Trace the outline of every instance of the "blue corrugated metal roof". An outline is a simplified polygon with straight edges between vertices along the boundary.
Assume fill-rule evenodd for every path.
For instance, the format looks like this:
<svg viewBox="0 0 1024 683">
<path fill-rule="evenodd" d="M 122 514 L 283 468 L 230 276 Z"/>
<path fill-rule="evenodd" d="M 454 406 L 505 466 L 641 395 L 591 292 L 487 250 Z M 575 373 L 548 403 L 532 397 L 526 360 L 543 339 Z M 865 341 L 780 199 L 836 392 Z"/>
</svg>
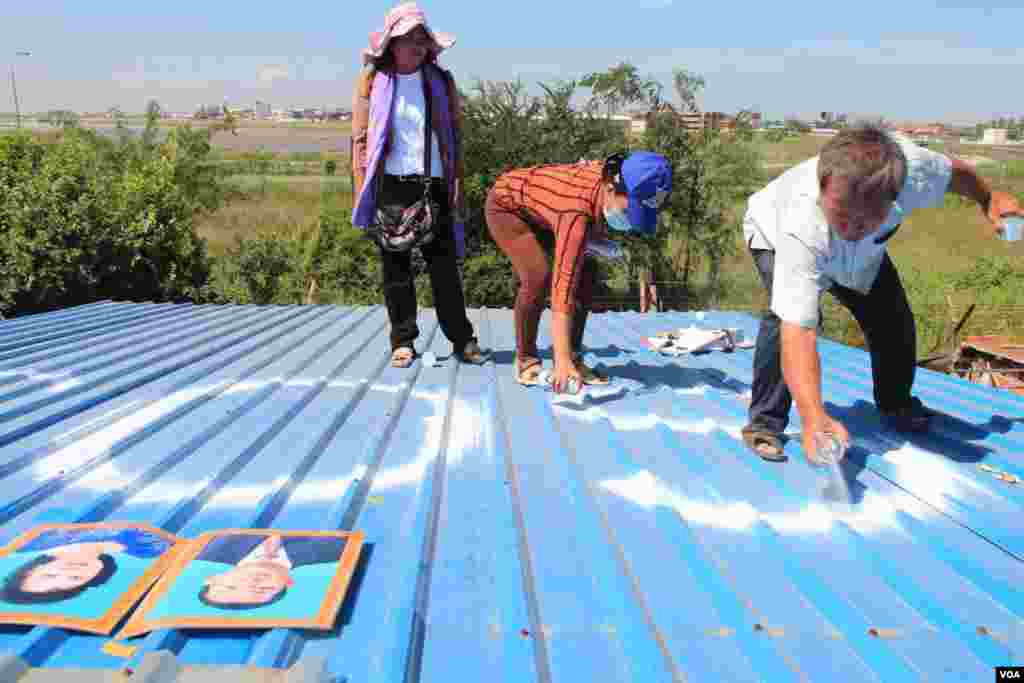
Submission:
<svg viewBox="0 0 1024 683">
<path fill-rule="evenodd" d="M 368 536 L 363 562 L 334 632 L 158 632 L 136 641 L 140 651 L 171 650 L 183 664 L 288 667 L 303 656 L 323 655 L 331 672 L 346 681 L 815 681 L 988 680 L 994 667 L 1024 660 L 1023 490 L 979 469 L 980 462 L 1023 477 L 1024 402 L 1016 396 L 920 370 L 915 392 L 943 414 L 932 434 L 908 439 L 881 429 L 872 407 L 870 364 L 865 352 L 822 341 L 825 391 L 833 413 L 845 421 L 857 439 L 847 463 L 854 503 L 832 503 L 821 496 L 821 477 L 803 462 L 797 438 L 787 445 L 788 463 L 765 463 L 747 452 L 738 437 L 746 412 L 753 351 L 667 358 L 645 350 L 640 337 L 688 324 L 741 326 L 752 339 L 757 321 L 743 314 L 605 314 L 592 316 L 585 341 L 591 361 L 600 360 L 616 378 L 644 383 L 648 391 L 605 398 L 581 408 L 552 406 L 543 391 L 517 386 L 511 372 L 514 329 L 507 309 L 471 312 L 482 343 L 496 350 L 495 365 L 391 368 L 387 362 L 387 318 L 383 308 L 158 305 L 103 303 L 0 323 L 0 542 L 42 522 L 141 520 L 186 537 L 223 527 L 360 529 Z M 37 667 L 122 668 L 127 662 L 101 650 L 107 639 L 47 627 L 0 628 L 0 648 Z M 421 348 L 446 357 L 450 350 L 430 310 L 421 312 Z"/>
</svg>

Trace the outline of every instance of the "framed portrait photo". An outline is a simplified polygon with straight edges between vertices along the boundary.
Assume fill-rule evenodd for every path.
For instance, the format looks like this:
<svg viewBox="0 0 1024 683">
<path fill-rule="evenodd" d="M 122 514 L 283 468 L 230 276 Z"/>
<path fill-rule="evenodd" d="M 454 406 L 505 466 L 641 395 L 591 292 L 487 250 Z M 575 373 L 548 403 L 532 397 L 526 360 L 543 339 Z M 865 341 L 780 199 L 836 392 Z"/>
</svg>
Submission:
<svg viewBox="0 0 1024 683">
<path fill-rule="evenodd" d="M 187 545 L 182 539 L 147 524 L 127 523 L 49 524 L 37 526 L 19 536 L 0 551 L 0 624 L 47 625 L 105 635 L 110 633 L 170 565 L 175 553 Z"/>
<path fill-rule="evenodd" d="M 362 532 L 283 531 L 268 529 L 227 529 L 200 535 L 180 552 L 117 637 L 131 638 L 156 629 L 175 628 L 293 628 L 329 630 L 343 602 L 357 564 L 364 540 Z"/>
</svg>

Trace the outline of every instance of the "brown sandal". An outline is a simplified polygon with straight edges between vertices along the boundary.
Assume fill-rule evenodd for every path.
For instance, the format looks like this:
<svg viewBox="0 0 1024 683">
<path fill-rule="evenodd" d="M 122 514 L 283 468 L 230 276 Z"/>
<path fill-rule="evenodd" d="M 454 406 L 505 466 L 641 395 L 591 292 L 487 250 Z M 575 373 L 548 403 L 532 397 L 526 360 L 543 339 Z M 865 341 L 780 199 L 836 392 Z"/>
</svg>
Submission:
<svg viewBox="0 0 1024 683">
<path fill-rule="evenodd" d="M 788 459 L 783 450 L 783 444 L 778 434 L 770 430 L 761 428 L 743 428 L 742 433 L 745 444 L 762 459 L 772 462 L 782 462 Z"/>
<path fill-rule="evenodd" d="M 536 386 L 541 384 L 540 377 L 543 371 L 543 366 L 542 361 L 535 359 L 528 362 L 524 365 L 520 365 L 518 359 L 515 363 L 518 383 L 524 386 Z"/>
<path fill-rule="evenodd" d="M 407 346 L 401 346 L 394 349 L 391 355 L 391 367 L 403 369 L 411 366 L 415 360 L 417 356 L 415 349 Z"/>
<path fill-rule="evenodd" d="M 476 340 L 470 340 L 464 347 L 462 351 L 455 354 L 459 361 L 463 363 L 475 365 L 483 365 L 490 357 L 489 352 L 484 352 L 479 346 Z"/>
</svg>

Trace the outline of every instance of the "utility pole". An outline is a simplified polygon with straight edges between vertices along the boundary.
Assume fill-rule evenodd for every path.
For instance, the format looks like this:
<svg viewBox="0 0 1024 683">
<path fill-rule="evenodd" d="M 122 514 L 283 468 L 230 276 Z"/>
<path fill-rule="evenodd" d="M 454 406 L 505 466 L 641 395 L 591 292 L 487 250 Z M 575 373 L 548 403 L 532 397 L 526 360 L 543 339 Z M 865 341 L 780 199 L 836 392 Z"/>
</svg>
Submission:
<svg viewBox="0 0 1024 683">
<path fill-rule="evenodd" d="M 16 125 L 19 130 L 21 127 L 21 123 L 20 106 L 16 87 L 15 64 L 12 60 L 11 67 L 11 78 L 12 88 L 16 113 Z M 27 51 L 19 51 L 15 53 L 15 57 L 27 57 L 31 55 L 31 53 Z"/>
</svg>

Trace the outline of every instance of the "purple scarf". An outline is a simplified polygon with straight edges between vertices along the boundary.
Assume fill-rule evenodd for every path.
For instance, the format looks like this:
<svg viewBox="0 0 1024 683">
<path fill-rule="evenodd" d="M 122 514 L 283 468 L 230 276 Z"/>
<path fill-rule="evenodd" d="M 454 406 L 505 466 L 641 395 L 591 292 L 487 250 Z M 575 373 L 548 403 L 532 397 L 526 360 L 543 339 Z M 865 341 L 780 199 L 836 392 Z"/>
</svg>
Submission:
<svg viewBox="0 0 1024 683">
<path fill-rule="evenodd" d="M 353 209 L 353 225 L 364 230 L 373 224 L 376 214 L 378 174 L 384 172 L 384 157 L 386 144 L 391 132 L 396 82 L 394 75 L 385 71 L 375 73 L 371 94 L 368 124 L 366 177 Z M 428 81 L 432 102 L 432 128 L 438 139 L 444 172 L 447 183 L 451 208 L 454 213 L 455 175 L 455 160 L 458 156 L 459 139 L 454 128 L 448 94 L 448 82 L 437 66 L 428 63 L 422 70 Z M 465 247 L 465 230 L 463 222 L 455 222 L 453 229 L 457 254 L 462 257 Z"/>
</svg>

